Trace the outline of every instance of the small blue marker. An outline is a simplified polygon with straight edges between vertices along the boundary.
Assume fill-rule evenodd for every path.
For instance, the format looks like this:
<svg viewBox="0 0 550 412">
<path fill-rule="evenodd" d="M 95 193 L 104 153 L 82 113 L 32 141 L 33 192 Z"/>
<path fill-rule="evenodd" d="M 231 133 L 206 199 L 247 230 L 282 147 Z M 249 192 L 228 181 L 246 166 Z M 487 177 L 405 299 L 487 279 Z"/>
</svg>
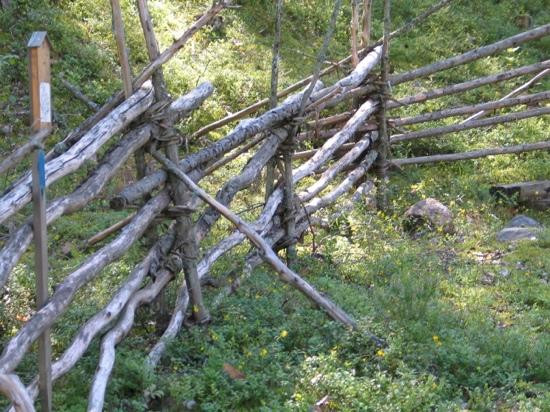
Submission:
<svg viewBox="0 0 550 412">
<path fill-rule="evenodd" d="M 44 194 L 46 187 L 45 165 L 45 155 L 44 150 L 40 149 L 39 148 L 38 155 L 38 161 L 37 168 L 38 166 L 39 187 L 42 195 Z"/>
</svg>

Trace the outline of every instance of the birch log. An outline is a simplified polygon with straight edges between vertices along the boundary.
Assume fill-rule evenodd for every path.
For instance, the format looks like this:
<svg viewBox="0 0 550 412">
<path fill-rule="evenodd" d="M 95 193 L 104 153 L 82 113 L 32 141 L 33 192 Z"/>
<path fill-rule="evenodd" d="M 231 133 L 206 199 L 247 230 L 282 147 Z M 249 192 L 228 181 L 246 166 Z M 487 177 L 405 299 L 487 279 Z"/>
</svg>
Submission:
<svg viewBox="0 0 550 412">
<path fill-rule="evenodd" d="M 59 179 L 77 170 L 85 161 L 93 156 L 109 139 L 122 130 L 147 109 L 153 101 L 153 91 L 151 85 L 147 84 L 114 110 L 87 133 L 74 145 L 62 155 L 47 162 L 45 166 L 46 178 L 46 185 L 49 186 Z M 31 200 L 32 187 L 32 178 L 29 173 L 23 180 L 0 198 L 0 224 L 23 207 Z"/>
<path fill-rule="evenodd" d="M 106 154 L 100 166 L 71 194 L 50 201 L 46 211 L 47 224 L 51 224 L 61 216 L 79 210 L 100 194 L 106 184 L 116 173 L 134 151 L 148 142 L 151 134 L 151 126 L 145 125 L 127 134 L 113 150 Z M 32 218 L 29 219 L 11 235 L 0 252 L 0 291 L 8 280 L 10 272 L 30 245 L 33 238 Z"/>
<path fill-rule="evenodd" d="M 26 322 L 14 337 L 7 342 L 0 357 L 0 373 L 9 373 L 15 369 L 31 345 L 45 329 L 49 328 L 66 309 L 79 289 L 99 274 L 105 266 L 121 257 L 143 234 L 149 225 L 160 212 L 169 204 L 170 198 L 167 192 L 163 192 L 148 201 L 135 217 L 114 240 L 93 254 L 72 273 L 66 277 L 64 281 L 57 286 L 49 301 Z"/>
</svg>

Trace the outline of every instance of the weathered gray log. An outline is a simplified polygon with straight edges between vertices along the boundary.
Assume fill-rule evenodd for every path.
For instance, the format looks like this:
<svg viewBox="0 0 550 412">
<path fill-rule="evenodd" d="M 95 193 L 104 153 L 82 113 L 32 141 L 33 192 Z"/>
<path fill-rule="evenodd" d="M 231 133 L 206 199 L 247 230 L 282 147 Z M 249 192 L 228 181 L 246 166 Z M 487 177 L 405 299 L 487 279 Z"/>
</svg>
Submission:
<svg viewBox="0 0 550 412">
<path fill-rule="evenodd" d="M 216 170 L 235 159 L 241 155 L 248 152 L 251 148 L 255 146 L 259 143 L 266 138 L 266 134 L 260 133 L 252 139 L 252 140 L 241 147 L 215 162 L 204 170 L 204 175 L 207 176 L 214 172 Z"/>
<path fill-rule="evenodd" d="M 504 81 L 527 74 L 534 73 L 546 68 L 550 67 L 550 59 L 542 62 L 491 75 L 460 83 L 431 90 L 402 98 L 396 101 L 388 102 L 387 108 L 392 109 L 424 102 L 428 100 L 459 93 L 474 89 L 486 85 Z"/>
<path fill-rule="evenodd" d="M 191 25 L 174 43 L 160 54 L 154 61 L 147 65 L 135 79 L 132 84 L 134 89 L 141 87 L 156 71 L 173 57 L 187 42 L 195 33 L 208 23 L 222 10 L 226 7 L 228 3 L 220 0 L 215 2 L 211 8 Z M 124 98 L 124 92 L 121 91 L 114 95 L 93 115 L 87 119 L 76 129 L 72 132 L 61 142 L 60 147 L 70 147 L 85 134 L 95 125 L 109 114 Z M 47 158 L 48 161 L 60 153 L 50 152 Z"/>
<path fill-rule="evenodd" d="M 422 138 L 437 136 L 471 129 L 512 122 L 533 117 L 536 117 L 550 114 L 550 107 L 544 107 L 542 108 L 534 109 L 497 116 L 484 119 L 475 120 L 470 122 L 421 130 L 420 131 L 410 132 L 393 136 L 391 140 L 392 144 L 405 141 Z"/>
<path fill-rule="evenodd" d="M 233 131 L 217 142 L 181 160 L 179 164 L 180 168 L 186 173 L 212 160 L 220 157 L 224 154 L 243 143 L 246 139 L 272 128 L 296 115 L 300 107 L 304 91 L 288 98 L 280 105 L 256 118 L 242 120 Z M 322 84 L 318 81 L 308 104 L 322 98 L 332 91 L 338 91 L 344 95 L 356 89 L 364 80 L 379 61 L 382 48 L 378 47 L 366 56 L 352 73 L 338 81 L 335 85 L 322 89 Z M 167 175 L 165 171 L 160 170 L 129 186 L 116 196 L 112 204 L 115 209 L 132 203 L 147 193 L 150 193 L 166 181 Z"/>
<path fill-rule="evenodd" d="M 173 314 L 168 326 L 157 343 L 152 349 L 149 354 L 147 362 L 149 366 L 154 368 L 158 363 L 166 347 L 167 342 L 174 338 L 180 329 L 184 319 L 188 303 L 188 297 L 187 290 L 182 288 L 179 293 L 176 302 Z M 217 245 L 208 251 L 198 266 L 198 271 L 199 277 L 205 276 L 214 262 L 221 256 L 239 244 L 243 242 L 246 238 L 244 234 L 237 230 L 229 236 L 220 241 Z M 261 237 L 270 229 L 275 215 L 283 200 L 283 192 L 282 188 L 277 188 L 268 199 L 260 216 L 252 226 L 259 232 Z M 305 176 L 310 173 L 323 164 L 319 161 L 315 162 L 308 161 L 309 173 L 302 174 Z M 200 224 L 203 229 L 198 232 L 201 236 L 205 235 L 207 227 L 205 224 Z M 310 193 L 318 194 L 318 191 L 310 191 Z M 294 183 L 298 183 L 299 179 L 295 179 Z M 321 190 L 326 186 L 324 186 L 318 189 Z M 349 161 L 354 160 L 350 157 Z M 231 184 L 226 187 L 230 188 Z M 252 172 L 251 168 L 248 172 Z"/>
<path fill-rule="evenodd" d="M 30 137 L 29 141 L 22 146 L 17 149 L 3 160 L 0 163 L 0 175 L 5 173 L 8 170 L 16 166 L 23 158 L 34 150 L 37 146 L 41 145 L 42 141 L 50 135 L 53 129 L 41 129 Z"/>
<path fill-rule="evenodd" d="M 237 193 L 252 184 L 260 175 L 261 171 L 268 162 L 276 153 L 280 145 L 287 138 L 287 133 L 285 129 L 277 129 L 272 132 L 252 158 L 249 161 L 239 174 L 228 180 L 216 195 L 216 200 L 223 205 L 229 205 Z M 208 208 L 198 221 L 197 226 L 197 235 L 199 239 L 204 238 L 209 230 L 220 215 L 218 211 L 214 208 Z"/>
<path fill-rule="evenodd" d="M 512 98 L 503 99 L 479 104 L 444 109 L 439 111 L 431 112 L 412 117 L 389 119 L 390 125 L 399 127 L 407 125 L 415 124 L 438 120 L 449 117 L 465 115 L 471 113 L 484 112 L 488 110 L 491 110 L 544 101 L 550 99 L 550 91 Z"/>
<path fill-rule="evenodd" d="M 153 283 L 137 292 L 130 300 L 126 306 L 123 314 L 116 324 L 103 338 L 101 344 L 98 366 L 95 373 L 89 394 L 87 412 L 99 412 L 103 411 L 104 400 L 107 384 L 113 368 L 116 355 L 115 347 L 126 335 L 133 325 L 136 308 L 145 303 L 150 303 L 161 291 L 171 279 L 173 275 L 167 271 L 161 271 L 156 277 Z"/>
<path fill-rule="evenodd" d="M 33 403 L 20 379 L 17 375 L 9 374 L 0 374 L 0 393 L 4 394 L 13 404 L 15 412 L 34 412 L 35 410 Z"/>
<path fill-rule="evenodd" d="M 539 80 L 549 74 L 550 74 L 550 69 L 545 69 L 526 82 L 509 93 L 499 100 L 504 101 L 510 98 L 518 95 L 529 88 Z M 477 113 L 469 117 L 463 121 L 463 123 L 483 117 L 487 112 L 486 110 L 482 110 Z"/>
<path fill-rule="evenodd" d="M 344 112 L 339 114 L 338 114 L 324 118 L 312 120 L 306 123 L 308 127 L 314 128 L 321 128 L 327 126 L 344 122 L 348 120 L 353 114 L 353 112 Z"/>
<path fill-rule="evenodd" d="M 22 327 L 15 336 L 7 342 L 0 357 L 0 373 L 9 373 L 15 369 L 31 345 L 45 329 L 50 327 L 66 309 L 79 289 L 99 274 L 105 266 L 121 257 L 131 246 L 134 242 L 138 240 L 157 215 L 169 204 L 170 198 L 168 192 L 164 191 L 147 202 L 134 218 L 113 241 L 103 247 L 91 256 L 72 273 L 66 277 L 64 281 L 58 285 L 48 303 L 33 315 Z"/>
<path fill-rule="evenodd" d="M 52 366 L 52 379 L 55 381 L 72 369 L 88 348 L 93 339 L 106 327 L 113 322 L 123 310 L 128 302 L 141 286 L 145 278 L 148 273 L 155 273 L 160 261 L 168 252 L 172 246 L 174 239 L 173 226 L 150 250 L 144 259 L 139 263 L 113 296 L 108 304 L 91 318 L 81 327 L 70 345 Z M 38 378 L 37 376 L 27 388 L 30 397 L 35 400 L 38 396 Z"/>
<path fill-rule="evenodd" d="M 341 128 L 325 129 L 318 131 L 309 131 L 301 133 L 297 136 L 297 140 L 300 142 L 308 140 L 318 140 L 323 141 L 333 136 L 338 133 L 342 129 Z M 363 133 L 371 131 L 377 131 L 378 127 L 377 123 L 373 123 L 375 119 L 371 119 L 371 121 L 367 123 L 361 125 L 357 128 L 356 133 Z"/>
<path fill-rule="evenodd" d="M 298 152 L 293 153 L 293 159 L 297 160 L 298 159 L 308 159 L 310 158 L 317 153 L 318 149 L 309 149 L 311 150 L 306 150 Z M 355 142 L 353 143 L 348 143 L 344 144 L 337 149 L 336 154 L 343 155 L 341 154 L 345 153 L 354 147 L 355 147 L 356 143 Z"/>
<path fill-rule="evenodd" d="M 512 154 L 533 151 L 550 149 L 550 140 L 541 142 L 502 147 L 483 149 L 474 151 L 458 153 L 434 155 L 418 157 L 397 159 L 392 160 L 392 163 L 397 166 L 401 166 L 417 164 L 424 164 L 442 162 L 448 162 L 473 159 L 496 155 Z"/>
<path fill-rule="evenodd" d="M 394 85 L 409 81 L 461 65 L 483 58 L 518 45 L 550 35 L 550 23 L 528 31 L 470 51 L 408 72 L 390 76 L 390 82 Z"/>
<path fill-rule="evenodd" d="M 106 154 L 100 166 L 72 193 L 53 200 L 46 209 L 46 215 L 47 223 L 50 224 L 63 215 L 74 212 L 85 206 L 93 199 L 98 196 L 108 182 L 116 173 L 134 151 L 148 142 L 151 134 L 151 126 L 145 125 L 127 134 L 113 150 Z M 33 238 L 32 219 L 29 219 L 11 235 L 0 252 L 0 290 L 4 287 L 12 270 L 31 243 Z"/>
<path fill-rule="evenodd" d="M 87 133 L 74 145 L 62 155 L 47 162 L 45 166 L 46 176 L 46 185 L 49 186 L 57 180 L 77 170 L 86 160 L 90 158 L 113 136 L 122 130 L 148 108 L 154 99 L 151 85 L 147 84 L 114 110 Z M 0 198 L 0 223 L 4 221 L 26 205 L 31 199 L 32 178 L 28 174 L 24 179 Z"/>
<path fill-rule="evenodd" d="M 293 286 L 318 305 L 330 316 L 335 320 L 350 328 L 356 328 L 356 323 L 351 317 L 329 299 L 319 293 L 316 289 L 287 267 L 283 263 L 271 249 L 269 245 L 257 233 L 254 229 L 226 207 L 218 202 L 199 187 L 184 173 L 179 169 L 178 165 L 172 163 L 158 152 L 152 152 L 153 156 L 158 160 L 171 172 L 178 176 L 187 186 L 192 191 L 206 203 L 217 210 L 223 216 L 236 226 L 252 243 L 256 247 L 262 252 L 262 258 L 271 265 L 283 280 Z"/>
</svg>

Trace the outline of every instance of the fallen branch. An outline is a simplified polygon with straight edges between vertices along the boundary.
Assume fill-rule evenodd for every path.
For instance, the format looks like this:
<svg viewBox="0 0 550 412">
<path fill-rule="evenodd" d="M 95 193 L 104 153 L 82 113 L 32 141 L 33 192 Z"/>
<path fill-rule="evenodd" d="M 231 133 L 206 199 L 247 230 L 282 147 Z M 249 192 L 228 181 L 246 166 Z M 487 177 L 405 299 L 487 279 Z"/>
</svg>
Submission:
<svg viewBox="0 0 550 412">
<path fill-rule="evenodd" d="M 85 247 L 87 248 L 94 245 L 94 244 L 98 243 L 108 237 L 112 234 L 117 232 L 131 222 L 136 213 L 133 213 L 128 216 L 93 236 L 85 242 Z"/>
<path fill-rule="evenodd" d="M 95 111 L 99 110 L 100 106 L 88 97 L 80 90 L 75 86 L 69 82 L 63 77 L 59 76 L 61 82 L 73 95 L 76 98 L 82 102 L 90 109 L 95 112 Z"/>
<path fill-rule="evenodd" d="M 434 155 L 418 157 L 397 159 L 392 160 L 392 164 L 400 167 L 407 165 L 457 161 L 474 159 L 479 158 L 496 155 L 513 154 L 533 151 L 550 149 L 550 140 L 541 142 L 503 147 L 490 148 L 467 152 L 459 153 Z"/>
<path fill-rule="evenodd" d="M 471 121 L 471 122 L 452 125 L 426 129 L 418 131 L 395 135 L 391 139 L 392 144 L 405 141 L 422 138 L 437 136 L 477 128 L 484 127 L 497 124 L 501 124 L 544 115 L 550 114 L 550 107 L 544 107 L 542 108 L 510 113 L 505 115 L 496 116 L 489 118 Z"/>
</svg>

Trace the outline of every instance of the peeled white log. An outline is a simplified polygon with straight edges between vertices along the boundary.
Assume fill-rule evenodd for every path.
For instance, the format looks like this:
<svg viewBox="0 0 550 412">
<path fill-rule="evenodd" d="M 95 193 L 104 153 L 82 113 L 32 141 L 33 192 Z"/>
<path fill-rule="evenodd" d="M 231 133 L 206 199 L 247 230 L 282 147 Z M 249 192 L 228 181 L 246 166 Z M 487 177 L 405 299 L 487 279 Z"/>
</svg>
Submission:
<svg viewBox="0 0 550 412">
<path fill-rule="evenodd" d="M 35 410 L 33 403 L 20 379 L 16 375 L 0 374 L 0 393 L 3 393 L 14 405 L 15 412 L 34 412 Z"/>
<path fill-rule="evenodd" d="M 144 206 L 136 215 L 130 224 L 125 227 L 115 239 L 92 255 L 72 273 L 66 277 L 64 281 L 56 287 L 54 292 L 49 301 L 26 322 L 14 337 L 7 342 L 0 357 L 0 373 L 9 373 L 15 369 L 20 362 L 31 345 L 45 329 L 49 328 L 67 308 L 78 290 L 100 273 L 105 266 L 120 258 L 143 234 L 153 220 L 170 203 L 170 197 L 166 190 L 147 202 Z"/>
<path fill-rule="evenodd" d="M 147 274 L 156 272 L 156 268 L 161 258 L 166 255 L 171 248 L 174 240 L 174 235 L 169 229 L 169 234 L 162 237 L 149 252 L 143 260 L 134 269 L 123 284 L 118 289 L 109 302 L 105 307 L 86 322 L 80 329 L 70 345 L 59 358 L 59 359 L 52 364 L 52 380 L 57 380 L 71 369 L 82 356 L 85 352 L 94 338 L 106 327 L 115 320 L 125 307 L 127 303 L 134 294 L 140 287 Z M 32 399 L 36 399 L 39 393 L 38 380 L 37 376 L 27 388 L 29 395 Z"/>
<path fill-rule="evenodd" d="M 101 412 L 103 409 L 106 387 L 113 367 L 116 355 L 115 347 L 126 335 L 133 325 L 136 308 L 145 303 L 149 303 L 155 298 L 171 279 L 173 275 L 167 271 L 161 271 L 157 276 L 153 283 L 137 292 L 128 303 L 122 316 L 117 323 L 102 339 L 98 366 L 95 373 L 89 395 L 87 412 Z"/>
<path fill-rule="evenodd" d="M 97 124 L 74 145 L 60 156 L 47 162 L 45 166 L 46 178 L 46 186 L 49 186 L 57 180 L 77 170 L 84 162 L 90 158 L 113 136 L 122 130 L 147 109 L 153 103 L 153 90 L 150 83 L 148 82 Z M 0 198 L 0 224 L 23 207 L 32 199 L 32 178 L 29 173 Z"/>
<path fill-rule="evenodd" d="M 314 165 L 319 165 L 326 162 L 334 153 L 338 148 L 352 137 L 360 126 L 374 113 L 379 103 L 369 100 L 362 105 L 346 123 L 344 127 L 335 135 L 328 140 L 326 142 L 312 158 L 296 169 L 293 175 L 293 178 L 295 182 L 308 175 L 313 172 L 312 167 Z"/>
</svg>

